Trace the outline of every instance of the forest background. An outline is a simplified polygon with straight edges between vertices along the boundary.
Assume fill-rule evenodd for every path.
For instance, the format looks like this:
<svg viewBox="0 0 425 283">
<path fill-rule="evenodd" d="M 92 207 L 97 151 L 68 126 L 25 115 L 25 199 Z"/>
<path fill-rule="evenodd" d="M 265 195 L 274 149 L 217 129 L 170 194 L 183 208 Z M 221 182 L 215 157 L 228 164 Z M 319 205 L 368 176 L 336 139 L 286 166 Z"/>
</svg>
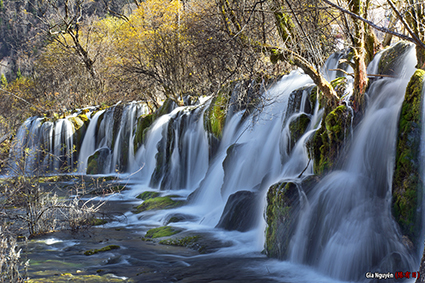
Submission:
<svg viewBox="0 0 425 283">
<path fill-rule="evenodd" d="M 185 96 L 197 97 L 216 94 L 222 86 L 230 81 L 241 79 L 275 78 L 299 66 L 313 79 L 330 103 L 338 97 L 330 84 L 323 79 L 318 71 L 328 56 L 340 48 L 351 48 L 357 93 L 355 97 L 359 110 L 368 80 L 365 69 L 374 54 L 380 49 L 391 44 L 394 36 L 414 42 L 418 47 L 418 59 L 424 50 L 423 3 L 411 0 L 391 2 L 387 1 L 300 1 L 284 0 L 239 1 L 223 0 L 210 1 L 114 0 L 0 0 L 0 142 L 9 138 L 26 117 L 37 115 L 61 115 L 74 109 L 92 105 L 111 105 L 120 101 L 145 100 L 154 111 L 166 97 L 182 104 Z M 424 65 L 421 58 L 417 66 Z"/>
</svg>

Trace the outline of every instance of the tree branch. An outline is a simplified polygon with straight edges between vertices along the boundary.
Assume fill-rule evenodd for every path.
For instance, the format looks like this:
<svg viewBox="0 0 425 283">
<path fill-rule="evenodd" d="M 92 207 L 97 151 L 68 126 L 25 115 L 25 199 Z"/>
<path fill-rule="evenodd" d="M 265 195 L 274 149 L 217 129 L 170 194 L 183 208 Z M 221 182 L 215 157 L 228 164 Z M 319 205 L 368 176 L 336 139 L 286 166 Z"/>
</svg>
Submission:
<svg viewBox="0 0 425 283">
<path fill-rule="evenodd" d="M 391 0 L 387 0 L 393 10 L 396 14 L 399 19 L 402 23 L 403 25 L 412 37 L 414 40 L 416 45 L 420 46 L 425 49 L 425 45 L 417 36 L 412 30 L 401 14 L 392 2 Z"/>
<path fill-rule="evenodd" d="M 391 34 L 402 39 L 409 41 L 420 47 L 425 49 L 425 44 L 421 41 L 416 40 L 413 38 L 396 32 L 384 27 L 380 26 L 379 26 L 368 20 L 337 5 L 327 0 L 323 0 L 324 2 L 333 7 L 343 12 L 348 14 L 353 17 L 358 19 L 364 22 L 375 29 L 376 29 L 385 33 Z"/>
</svg>

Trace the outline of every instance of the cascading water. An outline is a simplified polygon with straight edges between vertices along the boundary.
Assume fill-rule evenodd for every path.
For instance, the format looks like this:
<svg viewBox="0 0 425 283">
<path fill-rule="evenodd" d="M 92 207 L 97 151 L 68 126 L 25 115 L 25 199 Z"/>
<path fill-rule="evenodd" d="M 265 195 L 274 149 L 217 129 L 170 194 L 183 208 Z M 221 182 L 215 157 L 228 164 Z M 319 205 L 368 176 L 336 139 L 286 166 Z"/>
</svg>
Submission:
<svg viewBox="0 0 425 283">
<path fill-rule="evenodd" d="M 78 173 L 85 174 L 90 160 L 98 152 L 102 157 L 97 173 L 131 172 L 135 181 L 143 185 L 143 189 L 175 190 L 186 190 L 186 194 L 193 192 L 190 205 L 174 210 L 195 215 L 195 223 L 180 223 L 175 225 L 213 229 L 220 221 L 225 207 L 231 196 L 247 190 L 256 201 L 255 212 L 257 216 L 251 222 L 250 231 L 238 234 L 249 245 L 253 244 L 251 250 L 259 251 L 263 248 L 265 223 L 262 217 L 264 212 L 266 191 L 271 185 L 281 181 L 301 182 L 304 177 L 313 174 L 313 166 L 305 145 L 320 126 L 323 110 L 319 109 L 319 100 L 312 105 L 308 96 L 313 85 L 311 79 L 297 70 L 283 78 L 262 94 L 258 106 L 263 111 L 252 114 L 233 105 L 229 106 L 227 117 L 218 148 L 212 156 L 209 151 L 210 133 L 205 130 L 204 114 L 212 102 L 208 100 L 193 106 L 178 107 L 169 113 L 158 116 L 143 134 L 143 143 L 138 146 L 135 141 L 139 119 L 148 113 L 147 108 L 137 103 L 118 105 L 92 114 L 78 153 Z M 298 187 L 303 203 L 294 234 L 289 243 L 288 261 L 312 266 L 321 272 L 342 280 L 361 280 L 368 271 L 394 271 L 398 269 L 408 270 L 414 268 L 414 260 L 404 246 L 396 225 L 391 216 L 391 188 L 397 118 L 408 78 L 414 71 L 408 67 L 399 79 L 382 78 L 373 82 L 368 91 L 368 107 L 361 123 L 352 134 L 348 156 L 340 170 L 330 173 L 307 193 Z M 72 148 L 75 143 L 73 125 L 66 119 L 42 123 L 41 119 L 31 118 L 24 123 L 17 134 L 18 142 L 10 154 L 15 161 L 25 156 L 23 149 L 39 144 L 47 151 L 55 155 L 68 157 L 60 161 L 49 154 L 31 157 L 26 166 L 33 169 L 38 163 L 47 168 L 59 168 L 64 163 L 73 165 L 76 160 L 64 148 Z M 334 79 L 337 72 L 328 70 L 343 67 L 338 62 L 344 52 L 330 58 L 322 72 L 329 80 Z M 156 212 L 149 221 L 162 222 L 167 212 Z M 352 92 L 352 80 L 348 79 L 346 97 L 347 105 Z M 148 220 L 130 214 L 126 217 L 137 223 Z M 230 103 L 237 101 L 236 96 L 241 86 L 237 85 L 234 89 Z M 376 73 L 378 55 L 367 72 Z M 137 188 L 124 194 L 130 198 L 141 191 Z M 412 52 L 404 66 L 413 66 Z M 304 125 L 295 138 L 293 129 Z M 35 138 L 30 142 L 29 133 Z"/>
<path fill-rule="evenodd" d="M 381 79 L 373 83 L 368 91 L 369 105 L 361 124 L 356 132 L 349 156 L 342 170 L 331 173 L 315 187 L 309 199 L 310 205 L 303 211 L 299 225 L 292 241 L 290 259 L 295 262 L 305 263 L 315 266 L 320 270 L 334 277 L 345 280 L 361 280 L 366 272 L 373 270 L 384 272 L 399 270 L 412 270 L 414 266 L 413 259 L 401 241 L 401 237 L 391 216 L 391 194 L 392 174 L 398 116 L 408 80 L 414 71 L 414 57 L 411 52 L 400 79 Z"/>
</svg>

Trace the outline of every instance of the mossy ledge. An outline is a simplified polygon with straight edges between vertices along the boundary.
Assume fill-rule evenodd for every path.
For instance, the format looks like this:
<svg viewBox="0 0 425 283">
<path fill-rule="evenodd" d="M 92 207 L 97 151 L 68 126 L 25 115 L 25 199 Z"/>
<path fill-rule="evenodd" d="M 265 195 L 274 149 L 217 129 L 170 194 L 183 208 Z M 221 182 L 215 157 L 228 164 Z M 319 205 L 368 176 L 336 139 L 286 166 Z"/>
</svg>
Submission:
<svg viewBox="0 0 425 283">
<path fill-rule="evenodd" d="M 100 249 L 96 249 L 88 250 L 84 252 L 84 255 L 89 256 L 100 252 L 104 252 L 109 251 L 114 249 L 118 249 L 121 247 L 117 245 L 110 245 L 105 247 L 104 247 Z"/>
<path fill-rule="evenodd" d="M 330 111 L 328 109 L 328 114 L 322 119 L 322 123 L 320 129 L 316 131 L 312 139 L 308 144 L 310 151 L 310 158 L 314 160 L 314 173 L 318 175 L 325 173 L 330 170 L 333 169 L 342 151 L 345 141 L 349 137 L 352 120 L 352 115 L 350 110 L 345 105 L 341 105 Z"/>
<path fill-rule="evenodd" d="M 167 196 L 163 197 L 159 197 L 151 198 L 146 200 L 141 204 L 136 207 L 136 209 L 135 213 L 138 213 L 149 210 L 168 209 L 175 208 L 181 206 L 186 202 L 182 201 L 177 201 L 173 200 L 170 196 Z"/>
<path fill-rule="evenodd" d="M 163 227 L 154 228 L 147 231 L 145 235 L 145 238 L 152 239 L 157 238 L 168 237 L 178 233 L 182 231 L 183 230 L 173 228 L 169 226 L 161 226 Z"/>
<path fill-rule="evenodd" d="M 283 259 L 287 258 L 288 252 L 289 242 L 295 230 L 296 220 L 299 208 L 298 203 L 299 194 L 296 184 L 289 182 L 273 184 L 269 189 L 267 195 L 266 222 L 267 222 L 266 235 L 265 249 L 264 251 L 268 257 Z"/>
<path fill-rule="evenodd" d="M 407 236 L 413 242 L 416 247 L 419 243 L 421 216 L 418 207 L 418 200 L 422 199 L 422 191 L 424 186 L 419 174 L 420 166 L 419 160 L 420 154 L 421 130 L 421 112 L 423 87 L 425 79 L 425 70 L 417 70 L 411 78 L 406 89 L 405 98 L 403 102 L 399 121 L 398 136 L 397 140 L 395 169 L 393 177 L 393 215 L 400 227 L 403 235 Z"/>
<path fill-rule="evenodd" d="M 160 193 L 153 191 L 146 191 L 142 193 L 137 196 L 136 198 L 144 200 L 150 199 L 154 198 L 159 197 Z"/>
</svg>

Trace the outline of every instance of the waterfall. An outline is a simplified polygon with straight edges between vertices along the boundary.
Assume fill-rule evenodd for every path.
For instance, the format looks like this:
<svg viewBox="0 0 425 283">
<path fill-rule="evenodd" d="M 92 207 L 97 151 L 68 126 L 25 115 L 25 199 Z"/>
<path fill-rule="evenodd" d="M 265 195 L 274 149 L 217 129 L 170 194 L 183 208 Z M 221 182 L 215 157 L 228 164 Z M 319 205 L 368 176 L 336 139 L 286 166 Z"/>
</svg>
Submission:
<svg viewBox="0 0 425 283">
<path fill-rule="evenodd" d="M 100 116 L 104 114 L 104 110 L 100 111 L 99 111 L 93 115 L 90 122 L 86 132 L 85 137 L 83 141 L 80 149 L 79 156 L 78 172 L 81 173 L 85 173 L 87 168 L 88 163 L 88 159 L 91 154 L 93 154 L 96 148 L 96 135 L 97 123 Z M 100 135 L 101 134 L 99 134 L 98 139 Z"/>
<path fill-rule="evenodd" d="M 291 261 L 313 265 L 330 276 L 344 280 L 360 280 L 370 270 L 385 272 L 399 270 L 413 270 L 414 260 L 402 243 L 401 236 L 391 215 L 391 197 L 392 171 L 394 167 L 395 140 L 399 113 L 408 81 L 414 70 L 409 66 L 414 66 L 414 54 L 410 53 L 405 69 L 399 72 L 403 75 L 397 79 L 381 79 L 373 82 L 368 91 L 369 105 L 361 124 L 357 130 L 345 164 L 340 170 L 331 173 L 313 188 L 309 200 L 309 206 L 302 212 L 297 230 L 291 241 Z"/>
<path fill-rule="evenodd" d="M 413 72 L 414 56 L 412 51 L 399 72 L 400 78 L 374 78 L 366 94 L 368 105 L 360 124 L 351 131 L 350 140 L 345 140 L 344 157 L 335 170 L 324 177 L 310 191 L 304 191 L 300 183 L 307 177 L 313 175 L 313 164 L 306 145 L 321 126 L 324 110 L 319 107 L 319 99 L 312 100 L 309 96 L 314 85 L 311 79 L 299 70 L 293 71 L 272 85 L 261 84 L 254 105 L 239 105 L 238 100 L 243 88 L 241 83 L 232 86 L 223 129 L 219 138 L 208 130 L 204 118 L 214 99 L 207 98 L 194 105 L 176 107 L 151 114 L 145 104 L 137 102 L 115 105 L 107 109 L 92 109 L 85 129 L 80 131 L 81 141 L 77 141 L 75 127 L 68 117 L 53 121 L 35 117 L 27 119 L 17 132 L 15 144 L 11 151 L 11 170 L 18 171 L 23 160 L 25 172 L 30 173 L 40 167 L 45 172 L 61 172 L 66 165 L 69 172 L 75 169 L 81 174 L 101 174 L 130 173 L 133 180 L 144 188 L 164 191 L 183 190 L 191 194 L 189 206 L 178 209 L 196 216 L 190 225 L 212 229 L 219 223 L 228 203 L 236 199 L 238 193 L 252 196 L 255 201 L 255 216 L 249 231 L 241 231 L 242 236 L 250 237 L 249 243 L 261 243 L 254 248 L 260 251 L 264 244 L 264 214 L 266 194 L 270 186 L 278 182 L 296 182 L 301 204 L 297 222 L 289 242 L 287 259 L 293 263 L 311 266 L 323 273 L 340 280 L 362 280 L 366 272 L 413 270 L 416 261 L 403 244 L 398 227 L 391 215 L 392 182 L 398 117 L 408 79 Z M 339 63 L 340 59 L 347 55 L 345 51 L 331 56 L 321 71 L 329 81 L 344 74 L 330 69 L 343 69 L 351 73 L 350 67 Z M 347 76 L 343 102 L 349 107 L 353 80 Z M 376 74 L 380 57 L 379 53 L 369 66 L 368 73 Z M 154 216 L 140 217 L 143 221 L 150 217 L 159 221 L 166 212 L 157 211 Z M 98 163 L 97 170 L 88 172 L 91 160 Z M 143 119 L 153 119 L 142 128 Z M 211 154 L 212 140 L 218 143 Z M 78 150 L 78 158 L 72 153 L 75 146 Z M 125 194 L 134 198 L 135 191 Z"/>
<path fill-rule="evenodd" d="M 293 91 L 311 83 L 310 77 L 296 71 L 285 77 L 267 91 L 262 98 L 267 107 L 257 115 L 244 118 L 244 111 L 238 112 L 231 117 L 224 129 L 222 140 L 216 156 L 212 162 L 200 187 L 196 201 L 200 209 L 199 213 L 203 216 L 203 224 L 216 225 L 219 219 L 228 198 L 232 194 L 240 190 L 259 191 L 253 188 L 262 183 L 264 178 L 268 179 L 268 183 L 277 179 L 281 173 L 283 165 L 280 149 L 287 147 L 281 143 L 287 143 L 288 127 L 285 127 L 286 107 L 290 95 Z M 307 164 L 308 160 L 305 156 L 300 156 L 294 163 L 292 172 L 295 176 L 299 174 Z M 285 149 L 282 155 L 289 156 Z"/>
</svg>

